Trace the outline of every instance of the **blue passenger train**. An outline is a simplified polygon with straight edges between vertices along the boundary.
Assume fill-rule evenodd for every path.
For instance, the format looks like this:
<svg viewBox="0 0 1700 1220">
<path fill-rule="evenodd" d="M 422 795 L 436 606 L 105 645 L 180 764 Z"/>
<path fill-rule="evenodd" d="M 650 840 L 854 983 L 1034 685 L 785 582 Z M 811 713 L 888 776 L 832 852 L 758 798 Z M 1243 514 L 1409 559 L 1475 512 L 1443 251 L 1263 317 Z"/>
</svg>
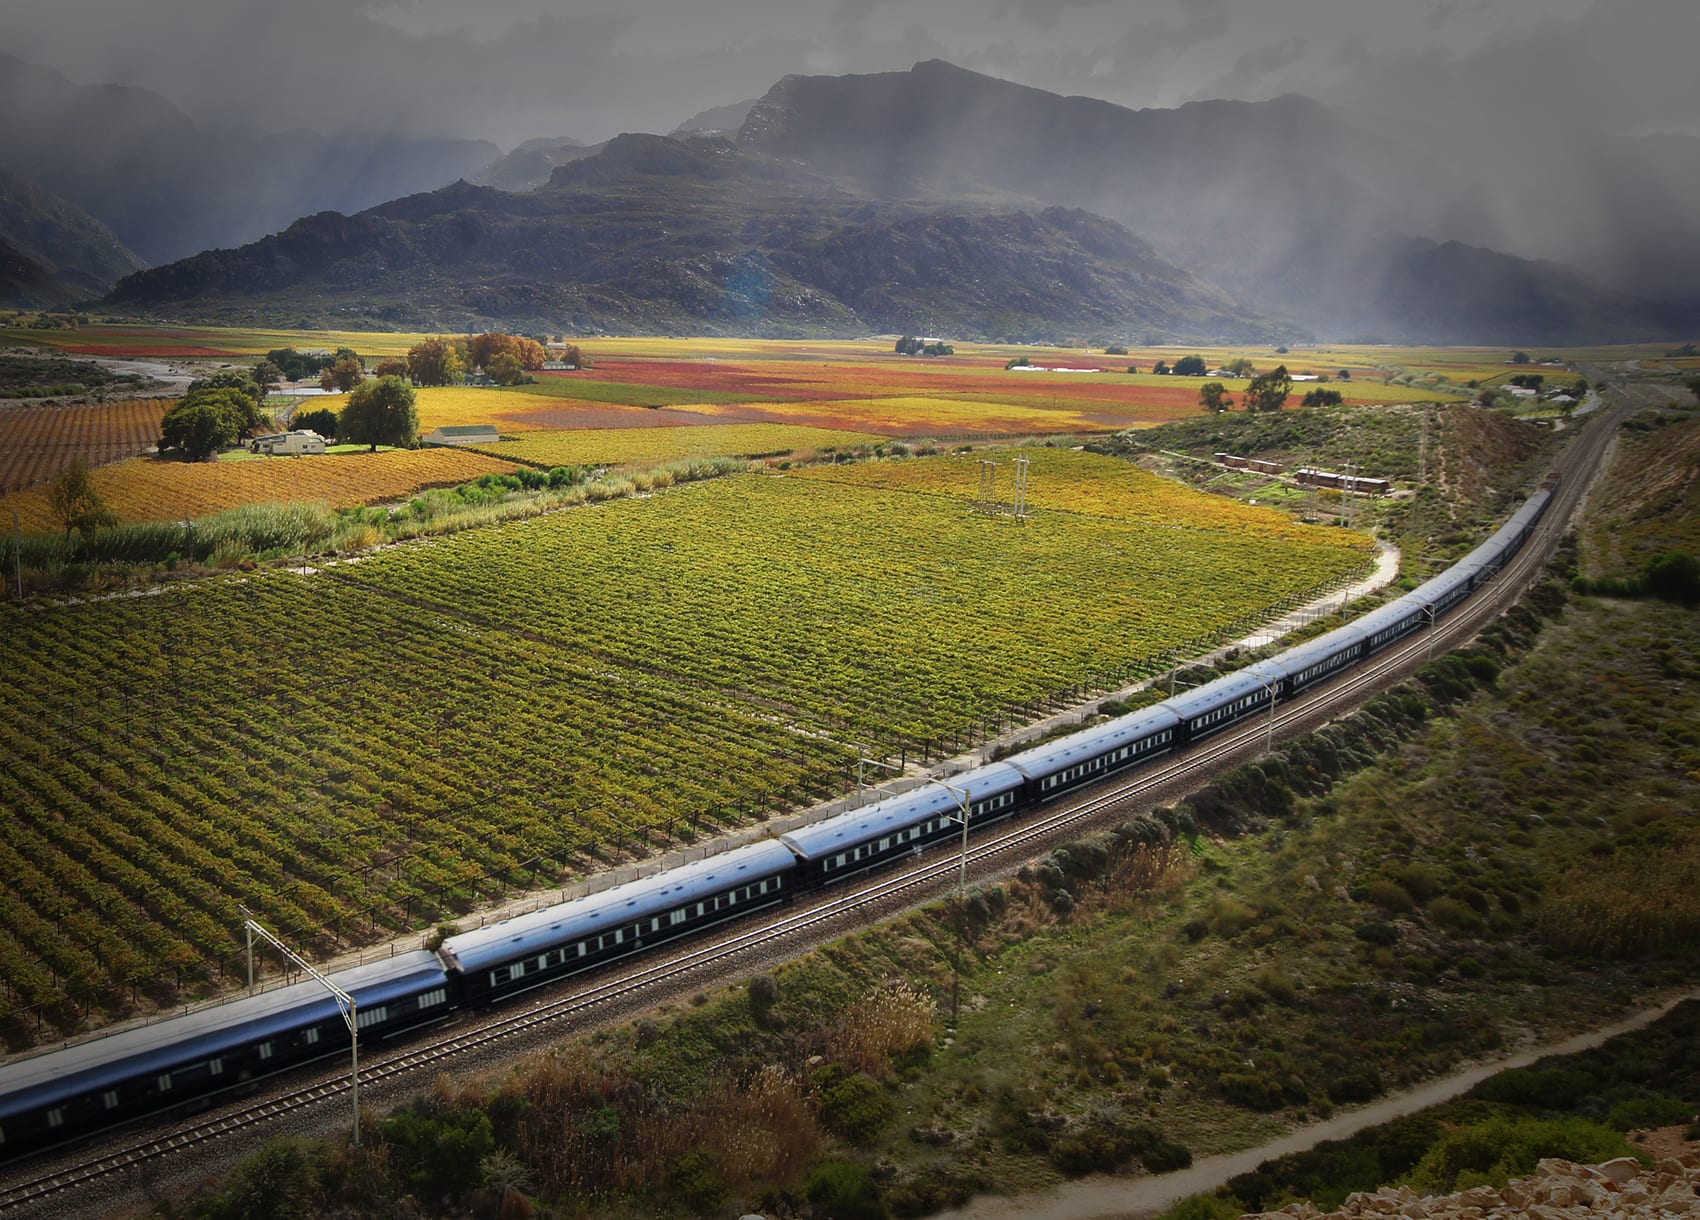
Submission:
<svg viewBox="0 0 1700 1220">
<path fill-rule="evenodd" d="M 442 1019 L 461 1007 L 494 1005 L 550 981 L 627 956 L 787 899 L 794 892 L 829 885 L 962 834 L 962 793 L 970 832 L 1202 740 L 1295 696 L 1435 621 L 1501 569 L 1529 537 L 1553 495 L 1550 485 L 1535 494 L 1490 538 L 1446 571 L 1347 625 L 1165 701 L 941 782 L 936 782 L 786 834 L 446 939 L 435 952 L 420 950 L 330 976 L 357 1000 L 358 1025 L 365 1039 L 390 1037 Z M 275 1071 L 342 1052 L 347 1029 L 335 1002 L 316 982 L 307 981 L 60 1049 L 14 1059 L 0 1067 L 0 1159 L 14 1157 L 145 1114 L 195 1104 Z"/>
</svg>

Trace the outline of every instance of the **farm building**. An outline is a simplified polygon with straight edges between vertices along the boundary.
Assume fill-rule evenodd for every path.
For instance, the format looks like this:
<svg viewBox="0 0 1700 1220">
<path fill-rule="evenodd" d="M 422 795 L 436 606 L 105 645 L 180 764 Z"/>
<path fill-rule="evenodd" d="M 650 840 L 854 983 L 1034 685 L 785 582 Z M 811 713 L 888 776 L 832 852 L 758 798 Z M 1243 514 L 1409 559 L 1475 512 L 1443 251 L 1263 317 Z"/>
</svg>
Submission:
<svg viewBox="0 0 1700 1220">
<path fill-rule="evenodd" d="M 251 452 L 272 455 L 324 454 L 327 448 L 324 438 L 314 431 L 302 429 L 280 434 L 275 434 L 254 438 L 249 445 Z"/>
<path fill-rule="evenodd" d="M 1287 469 L 1284 463 L 1263 459 L 1243 457 L 1222 452 L 1216 452 L 1214 456 L 1217 463 L 1233 468 L 1250 470 L 1266 474 L 1281 474 Z"/>
<path fill-rule="evenodd" d="M 457 425 L 453 426 L 441 426 L 419 437 L 421 444 L 427 446 L 467 446 L 496 443 L 500 438 L 495 425 Z"/>
<path fill-rule="evenodd" d="M 1389 480 L 1345 475 L 1335 472 L 1309 468 L 1297 470 L 1294 476 L 1295 480 L 1302 485 L 1333 488 L 1371 495 L 1386 495 L 1392 490 Z"/>
</svg>

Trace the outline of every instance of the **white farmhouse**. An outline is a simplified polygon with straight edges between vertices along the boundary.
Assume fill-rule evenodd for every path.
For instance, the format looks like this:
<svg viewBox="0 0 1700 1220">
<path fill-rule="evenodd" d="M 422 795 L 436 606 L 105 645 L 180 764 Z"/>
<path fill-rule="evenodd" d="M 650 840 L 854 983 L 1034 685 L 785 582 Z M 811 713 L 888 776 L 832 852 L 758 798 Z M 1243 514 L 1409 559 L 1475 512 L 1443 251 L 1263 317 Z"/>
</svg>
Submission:
<svg viewBox="0 0 1700 1220">
<path fill-rule="evenodd" d="M 327 448 L 325 439 L 314 431 L 303 429 L 285 433 L 256 437 L 250 443 L 250 450 L 255 453 L 281 455 L 324 454 Z"/>
</svg>

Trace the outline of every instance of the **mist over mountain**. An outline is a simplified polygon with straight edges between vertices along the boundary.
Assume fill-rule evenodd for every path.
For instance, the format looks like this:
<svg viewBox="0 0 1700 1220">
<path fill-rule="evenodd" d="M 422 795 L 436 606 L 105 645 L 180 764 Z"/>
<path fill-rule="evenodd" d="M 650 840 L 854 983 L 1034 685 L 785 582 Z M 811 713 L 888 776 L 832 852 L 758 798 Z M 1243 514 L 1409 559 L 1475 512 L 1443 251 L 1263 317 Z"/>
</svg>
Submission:
<svg viewBox="0 0 1700 1220">
<path fill-rule="evenodd" d="M 1294 95 L 1263 103 L 1198 102 L 1170 110 L 1131 110 L 1095 99 L 1051 94 L 932 61 L 904 73 L 783 79 L 755 105 L 739 135 L 741 145 L 807 164 L 885 196 L 950 195 L 981 187 L 1101 214 L 1123 223 L 1172 257 L 1227 289 L 1248 307 L 1332 337 L 1444 342 L 1574 342 L 1681 332 L 1694 326 L 1695 311 L 1646 301 L 1641 293 L 1603 290 L 1585 274 L 1559 265 L 1517 267 L 1502 255 L 1450 242 L 1438 219 L 1455 199 L 1456 180 L 1413 151 L 1356 125 L 1329 107 Z"/>
<path fill-rule="evenodd" d="M 92 297 L 108 291 L 118 279 L 146 266 L 144 261 L 126 247 L 109 228 L 79 208 L 24 179 L 0 170 L 0 238 L 12 251 L 14 291 L 0 290 L 0 303 L 36 307 Z"/>
<path fill-rule="evenodd" d="M 305 130 L 266 132 L 247 128 L 215 131 L 197 124 L 162 96 L 137 87 L 76 85 L 60 73 L 0 52 L 0 166 L 75 204 L 111 228 L 126 247 L 150 262 L 164 262 L 215 246 L 240 244 L 284 227 L 299 216 L 327 209 L 353 211 L 400 195 L 449 183 L 492 162 L 501 150 L 487 141 L 407 138 L 374 134 L 328 136 Z"/>
<path fill-rule="evenodd" d="M 1240 309 L 1228 295 L 1168 261 L 1118 224 L 1077 211 L 873 199 L 793 164 L 742 149 L 723 139 L 628 135 L 556 169 L 547 185 L 524 195 L 461 183 L 347 216 L 323 213 L 239 250 L 212 251 L 122 280 L 104 306 L 207 321 L 358 325 L 464 330 L 499 324 L 533 330 L 741 333 L 782 336 L 904 330 L 990 338 L 1055 339 L 1086 333 L 1130 338 L 1147 332 L 1204 339 L 1264 340 L 1283 330 Z"/>
</svg>

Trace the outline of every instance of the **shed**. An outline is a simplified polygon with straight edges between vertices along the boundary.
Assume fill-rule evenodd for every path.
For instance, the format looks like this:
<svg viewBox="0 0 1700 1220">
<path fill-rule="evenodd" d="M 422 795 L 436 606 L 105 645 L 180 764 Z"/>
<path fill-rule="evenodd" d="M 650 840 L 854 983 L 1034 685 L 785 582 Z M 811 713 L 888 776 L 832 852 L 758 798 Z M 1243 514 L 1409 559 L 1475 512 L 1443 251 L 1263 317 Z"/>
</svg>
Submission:
<svg viewBox="0 0 1700 1220">
<path fill-rule="evenodd" d="M 285 433 L 268 435 L 255 438 L 250 442 L 250 450 L 255 453 L 278 455 L 324 454 L 328 448 L 325 439 L 313 430 L 301 429 Z"/>
<path fill-rule="evenodd" d="M 455 425 L 451 426 L 441 426 L 421 436 L 421 443 L 426 446 L 466 446 L 497 443 L 500 437 L 495 425 Z"/>
</svg>

